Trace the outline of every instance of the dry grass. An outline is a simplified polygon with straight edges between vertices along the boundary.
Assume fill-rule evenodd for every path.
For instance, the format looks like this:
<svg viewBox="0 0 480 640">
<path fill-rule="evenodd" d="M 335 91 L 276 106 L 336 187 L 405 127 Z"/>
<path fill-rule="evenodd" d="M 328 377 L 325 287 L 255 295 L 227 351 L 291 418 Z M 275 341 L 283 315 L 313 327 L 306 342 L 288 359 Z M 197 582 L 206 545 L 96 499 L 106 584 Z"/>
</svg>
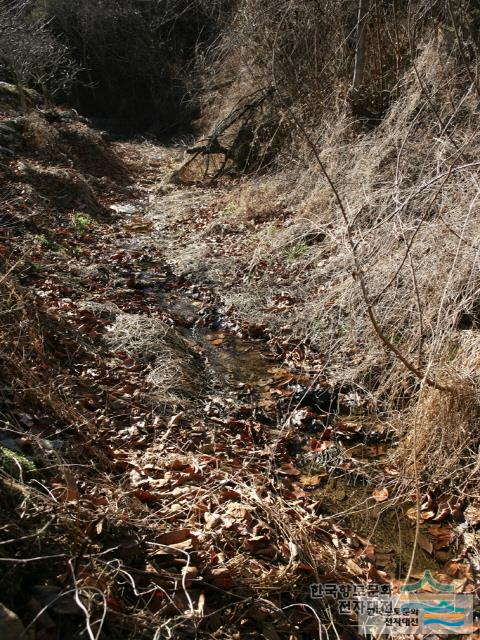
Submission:
<svg viewBox="0 0 480 640">
<path fill-rule="evenodd" d="M 446 359 L 445 342 L 457 328 L 461 314 L 470 312 L 475 302 L 479 284 L 476 267 L 479 242 L 476 148 L 478 135 L 473 118 L 476 102 L 467 86 L 455 99 L 456 104 L 462 101 L 462 109 L 454 117 L 445 101 L 445 92 L 455 88 L 445 82 L 446 66 L 450 71 L 445 46 L 441 41 L 430 41 L 417 62 L 418 71 L 432 90 L 438 107 L 443 107 L 442 119 L 451 116 L 455 126 L 451 135 L 438 136 L 438 124 L 426 110 L 425 100 L 412 72 L 404 80 L 401 98 L 391 109 L 383 123 L 371 133 L 347 140 L 343 123 L 326 134 L 326 139 L 319 142 L 322 156 L 347 208 L 371 300 L 375 303 L 382 327 L 395 343 L 401 346 L 410 359 L 434 366 Z M 311 326 L 331 327 L 326 331 L 306 331 L 328 353 L 347 352 L 359 346 L 369 353 L 378 353 L 378 340 L 365 317 L 365 304 L 358 286 L 352 280 L 353 261 L 346 240 L 346 229 L 323 177 L 314 163 L 306 174 L 300 173 L 290 202 L 297 212 L 291 224 L 271 235 L 268 228 L 253 257 L 253 266 L 267 257 L 274 261 L 293 242 L 300 242 L 315 230 L 325 238 L 308 249 L 308 258 L 316 267 L 302 281 L 306 289 L 320 285 L 322 292 L 310 300 L 308 318 Z M 386 391 L 396 385 L 408 384 L 396 360 L 387 356 L 379 382 Z M 367 360 L 357 369 L 358 380 L 371 368 Z M 462 155 L 456 149 L 461 145 Z"/>
<path fill-rule="evenodd" d="M 121 313 L 117 315 L 114 323 L 109 329 L 107 340 L 109 347 L 114 351 L 124 352 L 138 361 L 150 365 L 150 371 L 147 377 L 147 382 L 151 383 L 155 390 L 153 397 L 160 402 L 173 403 L 183 397 L 191 397 L 197 395 L 201 382 L 201 373 L 198 353 L 195 352 L 193 344 L 180 334 L 177 330 L 158 319 L 142 315 Z"/>
<path fill-rule="evenodd" d="M 408 485 L 415 474 L 415 464 L 419 468 L 421 481 L 426 483 L 431 488 L 442 486 L 463 496 L 476 491 L 480 466 L 479 448 L 480 444 L 480 404 L 478 371 L 479 367 L 479 338 L 477 332 L 469 330 L 458 334 L 450 344 L 451 360 L 450 371 L 455 370 L 458 375 L 448 381 L 457 393 L 449 394 L 433 389 L 424 389 L 417 404 L 400 416 L 397 427 L 401 439 L 399 447 L 393 454 L 393 463 L 402 470 L 402 476 Z"/>
<path fill-rule="evenodd" d="M 21 168 L 23 180 L 27 183 L 29 190 L 33 187 L 38 195 L 43 198 L 46 204 L 58 210 L 79 210 L 87 212 L 91 215 L 98 216 L 105 212 L 103 208 L 99 203 L 94 191 L 82 174 L 75 170 L 56 167 L 50 167 L 46 168 L 38 164 L 30 163 L 22 163 Z"/>
<path fill-rule="evenodd" d="M 478 331 L 480 221 L 477 95 L 457 58 L 449 31 L 431 32 L 419 46 L 415 67 L 408 67 L 395 90 L 396 99 L 375 128 L 362 128 L 340 102 L 335 118 L 326 117 L 320 126 L 305 124 L 344 203 L 369 297 L 383 332 L 414 366 L 426 372 L 440 383 L 458 388 L 459 395 L 451 398 L 429 390 L 418 409 L 425 418 L 425 432 L 445 420 L 451 406 L 451 419 L 446 421 L 456 433 L 448 443 L 457 450 L 442 454 L 453 457 L 439 473 L 421 461 L 431 482 L 463 481 L 471 472 L 461 462 L 475 447 L 476 386 L 464 357 L 452 356 L 452 344 L 463 341 L 466 331 Z M 218 215 L 225 219 L 228 209 L 237 232 L 230 245 L 238 257 L 211 255 L 214 242 L 192 242 L 185 250 L 212 280 L 229 283 L 226 299 L 242 317 L 307 339 L 321 352 L 329 378 L 374 394 L 383 411 L 394 414 L 410 407 L 401 419 L 410 426 L 421 383 L 382 344 L 367 317 L 365 299 L 353 275 L 355 268 L 345 224 L 329 186 L 299 132 L 296 146 L 282 151 L 283 172 L 277 177 L 252 178 L 218 208 Z M 272 302 L 280 293 L 297 301 L 282 311 Z M 472 434 L 461 447 L 459 443 L 466 434 Z"/>
</svg>

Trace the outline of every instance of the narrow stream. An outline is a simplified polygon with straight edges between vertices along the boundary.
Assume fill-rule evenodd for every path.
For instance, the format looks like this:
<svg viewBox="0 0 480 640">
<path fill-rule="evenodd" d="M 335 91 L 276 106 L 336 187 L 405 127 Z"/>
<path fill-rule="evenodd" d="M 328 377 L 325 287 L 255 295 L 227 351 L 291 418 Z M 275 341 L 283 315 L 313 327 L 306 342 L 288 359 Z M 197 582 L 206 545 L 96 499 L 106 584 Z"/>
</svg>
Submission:
<svg viewBox="0 0 480 640">
<path fill-rule="evenodd" d="M 272 434 L 280 434 L 289 413 L 295 416 L 290 426 L 298 419 L 299 445 L 292 453 L 292 460 L 301 472 L 301 479 L 313 497 L 321 503 L 322 515 L 340 524 L 370 550 L 369 559 L 375 567 L 400 580 L 406 576 L 415 542 L 415 521 L 406 515 L 411 504 L 377 501 L 372 494 L 384 481 L 382 467 L 388 456 L 388 442 L 373 444 L 365 434 L 378 432 L 368 422 L 368 416 L 351 415 L 345 410 L 339 415 L 338 408 L 324 399 L 325 390 L 290 369 L 270 353 L 265 341 L 244 339 L 217 314 L 214 321 L 206 315 L 201 319 L 205 303 L 191 296 L 187 287 L 170 289 L 164 285 L 171 276 L 153 261 L 144 260 L 136 263 L 135 282 L 147 299 L 168 312 L 175 320 L 177 329 L 196 344 L 202 356 L 211 397 L 228 398 L 227 406 L 241 405 L 247 394 L 258 410 L 254 417 L 263 420 Z M 444 548 L 435 552 L 425 542 L 416 547 L 412 576 L 420 576 L 426 568 L 437 573 L 453 555 Z M 306 462 L 308 443 L 313 437 L 325 442 L 326 450 L 340 448 L 347 456 L 340 467 L 333 465 L 327 457 L 313 468 Z M 372 471 L 369 479 L 352 477 L 344 471 L 352 459 Z M 350 420 L 368 425 L 359 432 L 345 435 L 345 429 L 335 430 L 339 420 L 344 424 Z M 138 236 L 127 240 L 126 250 L 144 248 L 144 240 Z M 309 417 L 305 420 L 300 415 L 302 411 Z M 381 455 L 371 453 L 381 448 Z"/>
</svg>

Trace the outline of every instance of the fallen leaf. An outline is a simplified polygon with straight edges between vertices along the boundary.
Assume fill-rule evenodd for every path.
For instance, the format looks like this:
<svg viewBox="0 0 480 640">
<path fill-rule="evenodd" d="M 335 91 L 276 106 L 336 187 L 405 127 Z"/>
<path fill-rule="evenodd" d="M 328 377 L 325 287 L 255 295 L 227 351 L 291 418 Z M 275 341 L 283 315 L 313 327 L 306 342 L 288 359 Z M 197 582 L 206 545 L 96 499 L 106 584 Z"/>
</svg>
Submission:
<svg viewBox="0 0 480 640">
<path fill-rule="evenodd" d="M 206 574 L 206 578 L 208 582 L 217 587 L 223 589 L 230 589 L 234 584 L 233 576 L 230 570 L 226 567 L 218 567 L 209 570 Z"/>
<path fill-rule="evenodd" d="M 269 542 L 268 536 L 263 535 L 258 536 L 254 536 L 246 540 L 244 544 L 245 547 L 249 552 L 254 553 L 260 549 L 268 546 Z"/>
<path fill-rule="evenodd" d="M 364 548 L 363 552 L 363 556 L 364 554 L 366 558 L 372 562 L 374 562 L 375 558 L 375 550 L 373 545 L 369 544 Z"/>
<path fill-rule="evenodd" d="M 301 472 L 295 467 L 290 463 L 286 463 L 282 465 L 278 471 L 279 474 L 290 476 L 300 476 Z"/>
<path fill-rule="evenodd" d="M 427 528 L 429 533 L 434 539 L 433 543 L 435 550 L 450 546 L 449 545 L 454 539 L 455 535 L 451 527 L 447 525 L 431 525 Z"/>
<path fill-rule="evenodd" d="M 176 530 L 162 534 L 157 540 L 158 544 L 168 545 L 166 546 L 184 542 L 192 537 L 192 533 L 190 529 L 180 529 Z"/>
<path fill-rule="evenodd" d="M 68 502 L 75 502 L 79 500 L 80 494 L 77 487 L 77 483 L 75 478 L 69 470 L 65 468 L 63 471 L 66 484 L 67 488 L 67 492 L 65 500 Z"/>
<path fill-rule="evenodd" d="M 423 522 L 434 519 L 435 515 L 434 511 L 428 510 L 430 511 L 421 511 L 419 514 L 419 518 L 420 522 Z M 410 520 L 417 521 L 417 507 L 412 507 L 407 510 L 405 514 Z"/>
<path fill-rule="evenodd" d="M 355 576 L 362 576 L 364 575 L 364 571 L 352 560 L 348 558 L 347 557 L 346 564 L 346 565 L 350 572 Z"/>
<path fill-rule="evenodd" d="M 380 488 L 373 491 L 372 495 L 377 502 L 382 502 L 386 501 L 389 497 L 389 493 L 387 489 L 385 487 L 381 488 Z"/>
<path fill-rule="evenodd" d="M 419 532 L 418 539 L 418 546 L 419 546 L 429 554 L 432 555 L 434 549 L 434 545 L 433 544 L 424 534 L 420 533 Z"/>
<path fill-rule="evenodd" d="M 464 516 L 467 523 L 471 526 L 477 526 L 480 522 L 480 505 L 471 504 L 464 510 Z"/>
<path fill-rule="evenodd" d="M 321 478 L 329 474 L 323 474 L 322 476 L 318 475 L 308 476 L 302 476 L 301 479 L 302 484 L 306 487 L 313 487 L 317 486 L 320 482 Z"/>
</svg>

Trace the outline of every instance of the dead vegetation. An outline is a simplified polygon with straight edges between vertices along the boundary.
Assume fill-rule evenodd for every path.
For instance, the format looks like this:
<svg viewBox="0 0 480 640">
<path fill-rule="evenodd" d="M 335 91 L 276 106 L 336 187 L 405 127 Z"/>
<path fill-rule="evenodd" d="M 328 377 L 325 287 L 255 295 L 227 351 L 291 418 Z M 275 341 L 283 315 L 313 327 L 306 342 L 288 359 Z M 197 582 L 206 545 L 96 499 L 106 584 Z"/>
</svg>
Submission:
<svg viewBox="0 0 480 640">
<path fill-rule="evenodd" d="M 296 138 L 287 142 L 277 157 L 283 172 L 249 179 L 225 196 L 215 215 L 231 225 L 222 252 L 212 251 L 215 239 L 192 245 L 196 262 L 210 265 L 206 272 L 217 279 L 221 272 L 230 286 L 226 299 L 244 317 L 306 338 L 324 357 L 326 372 L 341 384 L 354 385 L 374 401 L 375 410 L 401 414 L 400 421 L 410 424 L 425 374 L 431 383 L 444 387 L 444 393 L 425 392 L 431 404 L 437 397 L 439 416 L 447 406 L 476 406 L 476 386 L 461 360 L 451 355 L 467 330 L 475 332 L 478 324 L 478 168 L 477 93 L 474 80 L 464 73 L 466 62 L 457 48 L 453 26 L 441 26 L 442 12 L 431 14 L 427 4 L 415 14 L 397 14 L 397 55 L 413 42 L 411 65 L 405 56 L 396 68 L 396 81 L 389 104 L 372 127 L 345 102 L 328 102 L 333 111 L 321 110 L 321 125 L 303 110 L 304 94 L 283 107 Z M 422 454 L 422 468 L 429 483 L 464 482 L 476 458 L 476 439 L 471 429 L 472 415 L 468 408 L 463 421 L 457 411 L 452 411 L 452 425 L 459 419 L 458 438 L 463 441 L 467 432 L 473 435 L 461 448 L 470 462 L 460 464 L 452 451 L 450 473 L 437 473 L 436 465 L 427 465 L 428 455 L 439 456 L 435 437 Z M 410 370 L 380 339 L 367 314 L 369 304 L 376 316 L 381 333 L 410 365 Z M 324 173 L 320 170 L 307 137 L 314 145 L 342 203 L 348 219 L 348 225 Z M 435 15 L 435 26 L 421 22 L 428 15 Z M 425 432 L 435 424 L 430 409 Z M 233 265 L 229 254 L 234 245 L 238 260 Z M 469 40 L 469 55 L 476 56 L 475 43 Z M 468 14 L 463 14 L 463 29 L 468 30 Z M 295 82 L 286 81 L 280 85 L 285 91 Z M 342 83 L 336 78 L 335 91 L 342 92 Z M 366 76 L 379 78 L 372 66 Z M 444 394 L 446 387 L 454 391 L 452 399 Z M 359 284 L 359 268 L 365 289 Z M 237 287 L 239 273 L 245 277 Z M 351 251 L 354 245 L 357 265 Z M 410 21 L 416 20 L 414 33 Z"/>
<path fill-rule="evenodd" d="M 123 352 L 140 362 L 148 364 L 150 371 L 147 376 L 147 381 L 156 389 L 154 394 L 156 402 L 163 402 L 172 405 L 182 397 L 195 398 L 201 387 L 201 379 L 202 373 L 199 361 L 199 353 L 195 349 L 195 344 L 184 337 L 173 327 L 166 324 L 159 319 L 133 314 L 119 314 L 115 319 L 115 323 L 108 328 L 107 341 L 112 350 Z"/>
<path fill-rule="evenodd" d="M 350 547 L 348 533 L 321 518 L 316 506 L 296 480 L 300 472 L 289 464 L 288 443 L 295 433 L 257 435 L 255 424 L 231 404 L 206 387 L 202 347 L 175 327 L 173 317 L 131 285 L 136 268 L 148 259 L 152 277 L 166 270 L 157 249 L 144 234 L 146 245 L 129 244 L 147 224 L 104 216 L 92 223 L 71 224 L 79 203 L 68 200 L 64 207 L 54 198 L 46 205 L 43 196 L 50 175 L 67 170 L 44 165 L 34 174 L 18 170 L 35 152 L 25 141 L 24 156 L 10 160 L 7 172 L 6 233 L 1 242 L 0 381 L 2 389 L 0 451 L 0 581 L 3 605 L 12 611 L 11 624 L 31 635 L 101 638 L 205 637 L 232 638 L 239 630 L 253 638 L 274 633 L 284 638 L 304 632 L 318 634 L 320 615 L 329 625 L 327 613 L 307 605 L 309 583 L 330 574 L 358 581 L 374 570 L 368 561 Z M 108 192 L 93 192 L 105 208 L 111 200 Z M 90 177 L 73 168 L 87 185 Z M 172 290 L 185 285 L 173 278 Z M 280 471 L 272 481 L 272 463 Z"/>
<path fill-rule="evenodd" d="M 340 515 L 415 494 L 416 506 L 406 511 L 412 540 L 432 559 L 445 562 L 441 579 L 471 592 L 478 588 L 478 449 L 480 442 L 478 384 L 478 251 L 479 243 L 476 18 L 462 1 L 458 14 L 451 3 L 369 3 L 364 83 L 352 83 L 357 7 L 338 2 L 264 3 L 240 1 L 231 29 L 213 45 L 204 87 L 215 92 L 205 102 L 198 166 L 185 165 L 179 182 L 209 181 L 186 189 L 157 181 L 170 172 L 172 156 L 149 145 L 118 145 L 131 162 L 119 160 L 104 138 L 65 112 L 27 114 L 13 124 L 21 135 L 0 165 L 5 233 L 1 240 L 0 379 L 2 390 L 0 572 L 4 604 L 17 610 L 27 625 L 45 636 L 104 638 L 290 638 L 349 635 L 351 622 L 309 598 L 308 585 L 317 581 L 393 582 L 403 575 L 388 574 L 373 541 L 342 527 L 325 508 L 331 493 L 327 479 L 337 473 L 363 479 L 362 501 Z M 204 329 L 218 326 L 219 308 L 228 320 L 225 332 L 213 336 L 212 344 L 222 350 L 229 335 L 268 339 L 271 350 L 287 361 L 289 368 L 273 367 L 260 391 L 248 381 L 209 380 Z M 273 87 L 270 98 L 222 129 L 251 95 Z M 145 191 L 131 185 L 128 173 L 134 155 L 141 158 Z M 342 442 L 359 444 L 373 456 L 355 467 Z M 189 320 L 174 309 L 186 291 L 194 309 Z M 295 463 L 311 454 L 317 475 L 305 477 Z M 336 412 L 364 412 L 381 430 Z M 246 163 L 233 156 L 243 126 Z M 110 214 L 120 195 L 129 200 L 120 217 Z M 232 185 L 224 174 L 248 173 Z M 147 221 L 139 215 L 150 195 Z M 388 434 L 399 447 L 385 450 Z M 326 504 L 313 492 L 322 484 Z M 430 539 L 417 535 L 425 522 Z M 372 473 L 381 484 L 372 491 Z"/>
</svg>

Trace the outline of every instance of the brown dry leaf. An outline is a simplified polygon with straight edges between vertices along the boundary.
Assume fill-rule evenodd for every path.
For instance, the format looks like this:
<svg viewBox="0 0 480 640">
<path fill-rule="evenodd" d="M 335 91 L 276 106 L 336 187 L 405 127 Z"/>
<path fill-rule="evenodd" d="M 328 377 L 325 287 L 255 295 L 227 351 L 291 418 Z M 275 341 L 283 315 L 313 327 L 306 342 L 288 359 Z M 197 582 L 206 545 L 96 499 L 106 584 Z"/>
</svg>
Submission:
<svg viewBox="0 0 480 640">
<path fill-rule="evenodd" d="M 207 572 L 207 581 L 213 585 L 219 588 L 226 589 L 230 589 L 234 584 L 233 576 L 230 570 L 226 567 L 218 567 L 212 569 Z"/>
<path fill-rule="evenodd" d="M 443 495 L 438 499 L 437 504 L 437 514 L 433 520 L 436 522 L 440 522 L 451 516 L 459 520 L 461 516 L 461 510 L 462 502 L 456 497 L 449 495 Z"/>
<path fill-rule="evenodd" d="M 324 473 L 326 474 L 319 475 L 307 476 L 302 476 L 301 479 L 302 484 L 307 487 L 319 485 L 321 478 L 325 478 L 328 474 Z"/>
<path fill-rule="evenodd" d="M 364 554 L 366 558 L 372 562 L 374 562 L 375 556 L 375 549 L 373 545 L 369 544 L 364 548 L 363 552 L 363 556 Z"/>
<path fill-rule="evenodd" d="M 369 563 L 368 567 L 367 574 L 368 579 L 374 582 L 377 582 L 381 584 L 390 583 L 391 579 L 388 573 L 377 569 L 374 565 Z"/>
<path fill-rule="evenodd" d="M 170 545 L 174 545 L 179 543 L 183 543 L 192 537 L 192 533 L 190 529 L 180 529 L 176 530 L 162 534 L 157 540 L 158 544 Z"/>
<path fill-rule="evenodd" d="M 232 517 L 244 522 L 250 523 L 252 520 L 251 512 L 253 508 L 237 502 L 232 502 L 227 505 L 225 510 L 225 514 Z"/>
<path fill-rule="evenodd" d="M 375 489 L 372 494 L 372 495 L 377 502 L 382 502 L 386 501 L 389 497 L 389 493 L 387 489 L 385 487 L 381 487 L 383 488 Z"/>
<path fill-rule="evenodd" d="M 169 545 L 168 544 L 170 553 L 172 553 L 172 549 L 175 549 L 179 551 L 186 551 L 192 548 L 192 539 L 188 539 L 181 542 L 175 543 Z"/>
<path fill-rule="evenodd" d="M 298 565 L 298 569 L 306 572 L 310 574 L 314 574 L 316 570 L 315 569 L 314 567 L 307 563 L 303 562 Z"/>
<path fill-rule="evenodd" d="M 308 495 L 302 488 L 301 484 L 289 481 L 289 478 L 285 478 L 284 484 L 284 488 L 282 492 L 282 496 L 287 499 L 291 499 L 294 500 L 304 498 Z"/>
<path fill-rule="evenodd" d="M 453 540 L 455 536 L 454 532 L 450 526 L 435 525 L 431 525 L 427 528 L 429 533 L 434 539 L 434 546 L 435 550 L 441 549 L 449 546 L 449 545 Z"/>
<path fill-rule="evenodd" d="M 157 500 L 158 500 L 158 494 L 155 494 L 147 490 L 146 490 L 139 488 L 134 491 L 133 494 L 140 502 L 145 503 L 153 502 Z"/>
<path fill-rule="evenodd" d="M 183 459 L 176 459 L 171 462 L 168 466 L 172 471 L 181 471 L 185 469 L 190 466 L 190 461 L 187 457 Z"/>
<path fill-rule="evenodd" d="M 348 558 L 346 561 L 346 565 L 350 572 L 355 576 L 362 576 L 364 575 L 364 571 L 352 560 Z"/>
<path fill-rule="evenodd" d="M 419 532 L 418 539 L 418 546 L 419 546 L 429 554 L 432 555 L 434 549 L 434 545 L 433 544 L 424 534 L 420 533 Z"/>
<path fill-rule="evenodd" d="M 254 553 L 263 548 L 267 547 L 269 544 L 269 538 L 265 535 L 258 536 L 254 536 L 246 540 L 244 544 L 245 547 L 249 552 Z"/>
<path fill-rule="evenodd" d="M 289 476 L 300 476 L 301 472 L 295 467 L 290 463 L 286 463 L 281 466 L 279 470 L 278 469 L 279 474 Z"/>
<path fill-rule="evenodd" d="M 79 500 L 80 494 L 77 487 L 77 483 L 75 478 L 69 470 L 65 468 L 63 471 L 67 490 L 66 494 L 65 501 L 70 502 L 75 502 Z"/>
<path fill-rule="evenodd" d="M 422 522 L 423 521 L 425 521 L 433 519 L 435 516 L 435 512 L 431 510 L 425 510 L 427 511 L 422 511 L 420 514 Z"/>
<path fill-rule="evenodd" d="M 389 552 L 377 552 L 375 555 L 375 561 L 378 566 L 383 567 L 384 567 L 391 563 L 394 555 L 392 552 L 388 553 Z"/>
<path fill-rule="evenodd" d="M 453 578 L 457 576 L 460 570 L 461 565 L 457 562 L 453 561 L 449 561 L 445 566 L 445 568 L 447 575 L 451 578 Z"/>
<path fill-rule="evenodd" d="M 221 500 L 221 502 L 229 500 L 239 500 L 241 499 L 241 495 L 239 492 L 232 489 L 225 489 L 220 492 L 219 497 Z"/>
<path fill-rule="evenodd" d="M 219 525 L 220 525 L 222 521 L 222 517 L 219 514 L 207 512 L 205 513 L 204 514 L 204 519 L 206 524 L 205 528 L 207 529 L 205 530 L 210 530 L 214 529 Z"/>
<path fill-rule="evenodd" d="M 436 513 L 432 510 L 428 510 L 424 511 L 421 511 L 419 515 L 420 522 L 423 522 L 434 519 Z M 417 507 L 412 507 L 407 510 L 405 516 L 412 520 L 415 521 L 417 520 Z"/>
</svg>

